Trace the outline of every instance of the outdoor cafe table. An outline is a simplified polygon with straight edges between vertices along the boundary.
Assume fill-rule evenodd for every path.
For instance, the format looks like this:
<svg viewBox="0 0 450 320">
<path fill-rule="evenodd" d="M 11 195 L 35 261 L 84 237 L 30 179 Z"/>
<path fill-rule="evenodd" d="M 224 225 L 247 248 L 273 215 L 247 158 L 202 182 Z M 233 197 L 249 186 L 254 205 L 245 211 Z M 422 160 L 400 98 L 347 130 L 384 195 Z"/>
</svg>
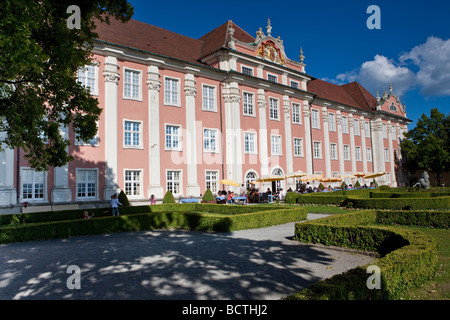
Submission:
<svg viewBox="0 0 450 320">
<path fill-rule="evenodd" d="M 198 199 L 192 199 L 188 198 L 190 199 L 180 199 L 180 203 L 198 203 Z"/>
<path fill-rule="evenodd" d="M 246 202 L 247 204 L 247 198 L 243 196 L 239 197 L 232 197 L 233 202 L 235 203 L 236 200 L 243 200 L 245 204 Z"/>
</svg>

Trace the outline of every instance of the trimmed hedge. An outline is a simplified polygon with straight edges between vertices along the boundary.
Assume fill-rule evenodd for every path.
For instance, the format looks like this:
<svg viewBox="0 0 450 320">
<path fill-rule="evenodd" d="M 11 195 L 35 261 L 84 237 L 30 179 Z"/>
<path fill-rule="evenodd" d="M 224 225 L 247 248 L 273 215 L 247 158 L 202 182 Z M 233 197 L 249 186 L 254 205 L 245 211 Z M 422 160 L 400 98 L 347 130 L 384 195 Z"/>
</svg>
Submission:
<svg viewBox="0 0 450 320">
<path fill-rule="evenodd" d="M 276 208 L 262 207 L 252 210 L 255 212 L 232 214 L 175 211 L 169 210 L 173 205 L 162 206 L 158 205 L 151 206 L 153 212 L 141 213 L 127 215 L 99 217 L 88 219 L 67 220 L 4 226 L 0 230 L 0 243 L 61 238 L 79 235 L 101 234 L 126 231 L 133 231 L 174 228 L 208 231 L 216 231 L 225 232 L 242 229 L 266 227 L 273 225 L 306 220 L 307 212 L 305 208 L 295 207 L 280 207 Z M 190 204 L 178 204 L 177 210 L 185 206 Z M 195 206 L 205 206 L 200 203 Z M 238 208 L 242 206 L 228 206 Z"/>
<path fill-rule="evenodd" d="M 344 207 L 347 203 L 352 202 L 354 208 L 369 209 L 384 209 L 401 210 L 407 208 L 411 210 L 442 209 L 446 209 L 450 208 L 450 197 L 443 197 L 421 198 L 366 198 L 348 197 L 342 204 Z"/>
<path fill-rule="evenodd" d="M 423 210 L 421 211 L 376 211 L 376 223 L 381 224 L 396 225 L 409 226 L 424 227 L 435 228 L 450 229 L 450 211 L 441 211 Z"/>
<path fill-rule="evenodd" d="M 370 265 L 377 265 L 381 271 L 381 290 L 371 290 L 367 288 L 366 282 L 369 276 L 366 270 L 369 265 L 357 267 L 344 273 L 316 283 L 296 294 L 287 297 L 287 299 L 356 299 L 360 300 L 373 299 L 397 299 L 406 289 L 418 286 L 433 276 L 438 259 L 435 241 L 431 237 L 420 232 L 397 227 L 377 226 L 368 226 L 376 221 L 376 213 L 372 211 L 359 211 L 359 212 L 340 215 L 296 224 L 295 235 L 298 241 L 311 243 L 318 243 L 375 251 L 382 256 Z"/>
</svg>

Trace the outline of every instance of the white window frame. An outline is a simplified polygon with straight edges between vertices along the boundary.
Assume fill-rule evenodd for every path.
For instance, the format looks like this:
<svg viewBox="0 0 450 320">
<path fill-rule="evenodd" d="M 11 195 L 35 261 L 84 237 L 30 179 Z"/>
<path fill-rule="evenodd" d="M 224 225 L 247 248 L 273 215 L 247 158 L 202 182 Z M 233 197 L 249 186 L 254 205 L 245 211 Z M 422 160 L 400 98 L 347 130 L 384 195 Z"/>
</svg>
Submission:
<svg viewBox="0 0 450 320">
<path fill-rule="evenodd" d="M 322 145 L 321 141 L 313 141 L 313 158 L 316 159 L 322 159 Z M 316 147 L 317 145 L 318 147 L 318 148 Z"/>
<path fill-rule="evenodd" d="M 202 110 L 205 111 L 217 112 L 217 87 L 213 85 L 207 84 L 203 84 L 202 87 Z M 208 90 L 212 89 L 212 97 L 209 96 L 210 92 Z M 205 106 L 205 99 L 210 102 L 208 102 Z M 205 95 L 207 94 L 208 96 Z"/>
<path fill-rule="evenodd" d="M 182 134 L 182 126 L 177 124 L 175 124 L 165 123 L 164 128 L 164 142 L 165 150 L 170 151 L 182 151 L 182 138 L 181 140 Z M 171 137 L 172 146 L 167 146 L 167 136 L 168 136 L 167 132 L 167 128 L 168 126 L 173 127 L 178 127 L 178 134 L 176 135 L 172 134 L 170 135 Z M 178 138 L 175 140 L 178 142 L 178 146 L 177 147 L 173 147 L 173 141 L 176 141 L 172 138 L 174 137 Z"/>
<path fill-rule="evenodd" d="M 330 159 L 333 160 L 338 160 L 338 151 L 337 144 L 335 143 L 331 143 L 330 146 Z M 333 147 L 334 145 L 334 149 Z"/>
<path fill-rule="evenodd" d="M 270 73 L 267 73 L 267 80 L 274 83 L 278 83 L 278 75 Z M 271 81 L 270 77 L 273 77 Z"/>
<path fill-rule="evenodd" d="M 131 169 L 127 168 L 123 170 L 123 177 L 124 191 L 128 198 L 133 199 L 135 199 L 144 198 L 143 188 L 143 184 L 144 178 L 143 179 L 144 172 L 143 174 L 143 169 Z M 128 194 L 127 191 L 127 183 L 131 184 L 131 188 L 132 190 L 136 189 L 134 185 L 138 184 L 139 195 L 133 194 Z M 139 172 L 139 180 L 136 180 L 133 173 L 133 178 L 132 180 L 128 180 L 126 179 L 127 175 L 127 172 Z"/>
<path fill-rule="evenodd" d="M 178 196 L 182 195 L 183 187 L 183 171 L 180 169 L 166 169 L 166 192 L 170 190 L 169 185 L 169 183 L 175 184 L 174 183 L 178 182 L 178 188 L 179 188 L 178 192 L 174 192 L 173 185 L 172 187 L 172 191 L 171 191 L 174 196 Z M 169 172 L 178 172 L 179 174 L 179 180 L 169 180 L 169 175 L 168 177 Z"/>
<path fill-rule="evenodd" d="M 389 150 L 390 149 L 386 148 L 384 150 L 384 158 L 385 162 L 389 162 L 390 160 L 389 161 L 390 157 L 389 154 Z"/>
<path fill-rule="evenodd" d="M 244 153 L 247 154 L 257 154 L 257 133 L 255 132 L 248 131 L 244 131 Z M 252 139 L 247 139 L 247 137 L 252 137 Z M 247 150 L 247 144 L 249 147 Z"/>
<path fill-rule="evenodd" d="M 298 81 L 290 80 L 290 87 L 297 89 L 300 89 L 300 83 Z"/>
<path fill-rule="evenodd" d="M 355 160 L 358 161 L 362 161 L 361 147 L 359 146 L 355 146 Z"/>
<path fill-rule="evenodd" d="M 280 114 L 279 103 L 279 99 L 277 98 L 269 97 L 269 119 L 271 120 L 275 120 L 280 121 Z M 276 108 L 273 108 L 273 106 L 272 102 L 276 102 Z M 275 115 L 276 113 L 276 117 L 274 117 Z"/>
<path fill-rule="evenodd" d="M 244 177 L 245 177 L 245 186 L 246 188 L 250 188 L 250 182 L 255 182 L 258 177 L 258 175 L 255 170 L 249 169 L 251 170 L 247 171 Z M 249 176 L 250 174 L 251 176 L 251 177 Z"/>
<path fill-rule="evenodd" d="M 205 190 L 209 188 L 210 189 L 212 193 L 217 193 L 217 192 L 219 189 L 219 171 L 217 170 L 205 170 Z M 213 173 L 215 174 L 215 180 L 211 179 L 214 178 L 210 175 Z M 209 187 L 208 188 L 208 183 L 211 186 Z M 213 187 L 214 185 L 214 189 Z"/>
<path fill-rule="evenodd" d="M 336 117 L 334 113 L 328 113 L 329 131 L 332 132 L 336 132 Z"/>
<path fill-rule="evenodd" d="M 282 146 L 281 135 L 271 135 L 271 155 L 274 156 L 281 156 L 282 154 Z M 274 141 L 274 139 L 276 140 L 278 141 Z"/>
<path fill-rule="evenodd" d="M 349 134 L 348 119 L 348 117 L 347 116 L 343 116 L 341 117 L 342 121 L 342 133 L 345 134 Z"/>
<path fill-rule="evenodd" d="M 254 68 L 252 67 L 241 65 L 241 72 L 246 75 L 250 76 L 254 76 Z M 247 69 L 248 72 L 247 73 L 243 70 L 246 69 Z"/>
<path fill-rule="evenodd" d="M 384 139 L 388 139 L 388 131 L 387 133 L 388 128 L 386 123 L 381 124 L 383 125 L 383 137 Z"/>
<path fill-rule="evenodd" d="M 371 137 L 370 126 L 369 122 L 367 121 L 365 121 L 365 136 L 366 138 L 370 138 Z"/>
<path fill-rule="evenodd" d="M 372 152 L 371 147 L 367 147 L 366 150 L 366 161 L 368 162 L 372 162 Z"/>
<path fill-rule="evenodd" d="M 80 72 L 83 72 L 82 76 L 83 80 L 84 81 L 77 81 L 80 83 L 86 88 L 90 88 L 90 94 L 93 95 L 98 95 L 98 64 L 92 64 L 79 68 L 77 71 L 77 80 L 81 79 L 80 78 Z M 95 68 L 94 69 L 94 88 L 88 86 L 88 80 L 87 82 L 88 76 L 88 68 L 90 68 L 91 67 Z"/>
<path fill-rule="evenodd" d="M 386 172 L 386 182 L 389 183 L 391 182 L 390 173 L 391 172 Z"/>
<path fill-rule="evenodd" d="M 320 129 L 320 121 L 319 110 L 317 109 L 311 109 L 311 116 L 312 128 L 315 129 Z"/>
<path fill-rule="evenodd" d="M 91 200 L 99 200 L 99 169 L 97 168 L 76 168 L 76 184 L 75 189 L 76 187 L 75 194 L 76 200 L 90 201 Z M 94 171 L 96 172 L 95 191 L 95 196 L 79 196 L 78 191 L 78 185 L 80 182 L 79 180 L 81 171 Z M 85 182 L 88 183 L 88 181 Z"/>
<path fill-rule="evenodd" d="M 143 149 L 143 121 L 137 120 L 135 120 L 123 119 L 123 148 L 128 149 Z M 131 140 L 133 143 L 134 137 L 136 133 L 140 136 L 139 137 L 138 145 L 130 144 L 132 145 L 127 145 L 126 142 L 125 136 L 127 132 L 131 132 Z M 135 123 L 139 124 L 139 131 L 130 130 L 132 131 L 130 131 L 126 130 L 126 125 L 127 121 L 129 123 Z"/>
<path fill-rule="evenodd" d="M 301 104 L 297 103 L 292 103 L 292 122 L 293 124 L 297 124 L 301 125 L 302 124 L 301 111 Z"/>
<path fill-rule="evenodd" d="M 396 129 L 394 125 L 391 125 L 391 138 L 394 142 L 396 139 Z"/>
<path fill-rule="evenodd" d="M 75 132 L 74 131 L 75 137 L 74 145 L 79 146 L 87 146 L 98 147 L 99 145 L 99 123 L 98 120 L 96 124 L 97 126 L 97 134 L 87 143 L 79 139 L 79 135 Z"/>
<path fill-rule="evenodd" d="M 360 136 L 360 130 L 359 123 L 359 119 L 355 119 L 354 117 L 354 135 L 356 136 Z"/>
<path fill-rule="evenodd" d="M 214 128 L 208 128 L 204 127 L 202 137 L 203 135 L 203 152 L 208 153 L 219 153 L 219 130 Z M 205 143 L 208 139 L 210 140 L 208 146 L 210 147 L 206 148 Z M 205 136 L 205 133 L 211 133 L 212 135 Z M 214 148 L 212 148 L 212 141 L 214 141 Z"/>
<path fill-rule="evenodd" d="M 304 157 L 304 153 L 303 138 L 293 137 L 293 145 L 294 157 Z M 295 143 L 298 142 L 297 144 Z"/>
<path fill-rule="evenodd" d="M 243 115 L 245 116 L 249 116 L 256 117 L 255 100 L 255 95 L 253 92 L 243 91 L 242 101 L 243 103 Z M 248 112 L 248 110 L 250 107 L 251 109 L 252 113 Z M 249 103 L 248 98 L 252 99 L 251 100 Z"/>
<path fill-rule="evenodd" d="M 179 78 L 164 76 L 164 105 L 168 106 L 172 106 L 181 107 L 181 98 L 180 91 L 181 79 Z M 171 81 L 176 82 L 177 86 L 176 87 L 176 92 L 172 90 L 169 91 L 172 93 L 173 91 L 176 95 L 176 102 L 173 101 L 173 95 L 171 93 L 170 97 L 170 99 L 168 102 L 167 98 L 168 88 L 166 84 L 167 81 Z"/>
<path fill-rule="evenodd" d="M 347 144 L 343 145 L 343 151 L 344 161 L 350 161 L 350 145 L 345 145 Z"/>
<path fill-rule="evenodd" d="M 20 167 L 20 197 L 21 201 L 28 202 L 44 202 L 48 200 L 47 195 L 47 181 L 48 171 L 37 171 L 29 167 Z M 36 182 L 36 174 L 43 174 L 43 186 L 42 190 L 43 196 L 42 198 L 35 198 L 36 192 L 36 186 L 39 182 Z M 27 184 L 31 184 L 31 192 L 32 198 L 24 198 L 24 186 L 25 182 Z M 28 171 L 32 173 L 32 181 L 27 181 L 24 179 L 25 175 L 25 171 Z"/>
<path fill-rule="evenodd" d="M 124 67 L 123 72 L 123 78 L 124 76 L 123 84 L 123 99 L 131 100 L 135 100 L 142 101 L 142 71 L 140 70 Z M 126 83 L 126 75 L 129 71 L 132 75 L 137 73 L 138 75 L 138 85 L 137 83 L 138 91 L 138 95 L 136 98 L 133 94 L 133 86 L 137 86 L 133 82 L 133 78 L 131 78 L 131 83 Z M 125 89 L 127 85 L 130 85 L 130 96 L 125 95 L 127 94 Z"/>
</svg>

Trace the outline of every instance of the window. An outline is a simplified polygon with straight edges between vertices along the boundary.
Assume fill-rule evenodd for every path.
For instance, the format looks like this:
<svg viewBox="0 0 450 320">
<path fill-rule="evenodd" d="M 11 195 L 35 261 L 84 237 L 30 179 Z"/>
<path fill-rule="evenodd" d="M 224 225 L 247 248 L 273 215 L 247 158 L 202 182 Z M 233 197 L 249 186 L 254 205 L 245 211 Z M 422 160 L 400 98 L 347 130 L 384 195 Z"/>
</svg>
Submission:
<svg viewBox="0 0 450 320">
<path fill-rule="evenodd" d="M 278 99 L 272 98 L 270 98 L 269 101 L 269 118 L 273 120 L 279 120 L 279 114 L 278 103 Z"/>
<path fill-rule="evenodd" d="M 390 175 L 390 174 L 388 171 L 386 174 L 386 182 L 389 183 L 391 182 Z"/>
<path fill-rule="evenodd" d="M 142 126 L 141 122 L 129 121 L 125 120 L 124 123 L 124 147 L 135 148 L 143 147 L 142 146 L 142 141 L 141 136 L 142 130 Z"/>
<path fill-rule="evenodd" d="M 344 160 L 348 161 L 349 159 L 350 161 L 350 147 L 349 145 L 345 145 L 343 146 L 344 156 Z"/>
<path fill-rule="evenodd" d="M 165 78 L 165 82 L 164 80 L 165 85 L 164 98 L 164 103 L 167 105 L 171 105 L 178 106 L 179 104 L 179 96 L 178 98 L 179 90 L 179 79 Z"/>
<path fill-rule="evenodd" d="M 244 132 L 244 150 L 246 154 L 256 154 L 256 133 L 252 132 Z"/>
<path fill-rule="evenodd" d="M 314 140 L 313 146 L 314 158 L 316 159 L 320 159 L 322 158 L 321 151 L 322 151 L 321 148 L 321 142 L 315 141 Z"/>
<path fill-rule="evenodd" d="M 337 154 L 337 144 L 333 143 L 331 143 L 330 146 L 330 159 L 332 160 L 336 160 L 338 159 Z"/>
<path fill-rule="evenodd" d="M 371 162 L 372 160 L 372 152 L 371 148 L 366 148 L 366 156 L 367 162 Z"/>
<path fill-rule="evenodd" d="M 254 116 L 255 115 L 254 104 L 254 94 L 252 93 L 247 92 L 243 92 L 243 114 L 246 115 Z"/>
<path fill-rule="evenodd" d="M 276 75 L 268 74 L 268 81 L 270 81 L 276 83 L 278 82 L 278 79 Z"/>
<path fill-rule="evenodd" d="M 292 105 L 292 119 L 293 123 L 297 124 L 301 124 L 301 117 L 300 108 L 300 104 L 294 103 Z"/>
<path fill-rule="evenodd" d="M 203 110 L 210 111 L 214 111 L 216 110 L 215 101 L 215 87 L 206 85 L 203 85 Z"/>
<path fill-rule="evenodd" d="M 98 146 L 99 144 L 99 138 L 98 131 L 97 133 L 92 139 L 87 142 L 82 141 L 79 136 L 79 134 L 75 133 L 75 145 L 80 146 Z M 98 127 L 98 122 L 97 124 L 97 129 Z M 97 130 L 99 130 L 98 128 Z"/>
<path fill-rule="evenodd" d="M 391 110 L 389 111 L 396 112 L 397 112 L 397 108 L 394 103 L 393 101 L 392 104 L 391 104 L 389 109 Z"/>
<path fill-rule="evenodd" d="M 125 179 L 124 177 L 125 183 L 124 182 L 125 188 L 125 194 L 128 196 L 134 197 L 138 197 L 142 195 L 142 171 L 140 170 L 125 170 Z"/>
<path fill-rule="evenodd" d="M 141 72 L 133 70 L 125 69 L 124 72 L 125 76 L 124 77 L 124 98 L 139 99 L 140 99 L 140 90 L 141 92 L 140 85 L 140 77 Z"/>
<path fill-rule="evenodd" d="M 77 195 L 77 199 L 97 199 L 97 189 L 98 169 L 77 169 L 76 173 Z"/>
<path fill-rule="evenodd" d="M 79 69 L 77 74 L 78 82 L 83 86 L 90 89 L 90 93 L 94 95 L 98 94 L 97 79 L 98 70 L 97 66 L 93 65 L 89 65 L 83 67 Z"/>
<path fill-rule="evenodd" d="M 371 136 L 370 129 L 370 127 L 369 122 L 365 122 L 365 137 L 367 138 Z"/>
<path fill-rule="evenodd" d="M 294 156 L 299 157 L 303 157 L 303 139 L 299 138 L 293 138 L 294 146 Z"/>
<path fill-rule="evenodd" d="M 293 88 L 299 89 L 299 82 L 295 81 L 290 80 L 292 81 L 290 81 L 290 86 Z"/>
<path fill-rule="evenodd" d="M 253 76 L 253 68 L 248 67 L 244 66 L 242 66 L 241 69 L 243 74 L 250 76 Z"/>
<path fill-rule="evenodd" d="M 387 132 L 388 128 L 387 130 L 387 124 L 383 123 L 383 138 L 385 139 L 389 138 L 387 136 L 388 133 Z"/>
<path fill-rule="evenodd" d="M 396 129 L 394 125 L 391 125 L 391 136 L 392 140 L 396 140 Z"/>
<path fill-rule="evenodd" d="M 361 161 L 361 148 L 362 147 L 358 146 L 356 147 L 355 148 L 355 157 L 356 161 Z"/>
<path fill-rule="evenodd" d="M 319 129 L 320 129 L 319 114 L 319 110 L 313 109 L 311 109 L 312 124 L 312 128 Z"/>
<path fill-rule="evenodd" d="M 389 162 L 389 149 L 384 149 L 385 161 L 385 162 Z"/>
<path fill-rule="evenodd" d="M 271 154 L 274 155 L 281 155 L 281 136 L 277 135 L 271 135 Z"/>
<path fill-rule="evenodd" d="M 211 192 L 216 193 L 218 190 L 218 171 L 206 171 L 205 176 L 206 184 L 206 188 L 211 190 Z"/>
<path fill-rule="evenodd" d="M 336 130 L 335 114 L 331 113 L 328 114 L 329 120 L 329 131 L 335 132 Z"/>
<path fill-rule="evenodd" d="M 251 188 L 251 182 L 252 182 L 256 181 L 257 177 L 257 175 L 256 173 L 251 171 L 252 172 L 248 172 L 245 177 L 246 188 L 249 189 Z"/>
<path fill-rule="evenodd" d="M 168 170 L 166 174 L 167 182 L 167 191 L 171 191 L 171 193 L 175 195 L 179 195 L 181 192 L 181 171 L 169 170 Z"/>
<path fill-rule="evenodd" d="M 359 121 L 358 119 L 354 119 L 354 133 L 356 136 L 360 136 L 360 132 Z"/>
<path fill-rule="evenodd" d="M 216 152 L 218 151 L 217 146 L 217 130 L 215 129 L 206 129 L 206 127 L 203 131 L 203 151 L 206 152 Z"/>
<path fill-rule="evenodd" d="M 22 199 L 25 201 L 41 201 L 45 200 L 46 183 L 45 182 L 45 171 L 37 171 L 33 169 L 25 168 L 21 168 L 21 175 L 20 175 L 22 191 Z"/>
<path fill-rule="evenodd" d="M 343 133 L 347 134 L 349 133 L 348 126 L 348 118 L 346 116 L 342 116 L 342 129 Z"/>
<path fill-rule="evenodd" d="M 180 126 L 172 125 L 166 125 L 166 129 L 165 130 L 166 134 L 165 139 L 165 146 L 166 150 L 181 150 L 181 146 L 180 139 L 181 130 Z"/>
</svg>

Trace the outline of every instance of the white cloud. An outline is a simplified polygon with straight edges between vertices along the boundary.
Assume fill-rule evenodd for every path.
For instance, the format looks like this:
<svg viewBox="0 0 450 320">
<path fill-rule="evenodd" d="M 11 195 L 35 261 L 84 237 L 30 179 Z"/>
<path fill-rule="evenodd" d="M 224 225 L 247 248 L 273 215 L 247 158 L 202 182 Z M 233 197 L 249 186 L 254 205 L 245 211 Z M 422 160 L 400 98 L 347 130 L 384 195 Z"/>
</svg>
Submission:
<svg viewBox="0 0 450 320">
<path fill-rule="evenodd" d="M 390 81 L 392 83 L 395 94 L 400 96 L 406 92 L 416 87 L 420 88 L 422 94 L 426 96 L 450 96 L 450 40 L 445 41 L 436 37 L 429 37 L 425 43 L 415 47 L 408 52 L 402 54 L 399 58 L 398 62 L 381 55 L 376 55 L 372 61 L 365 62 L 357 69 L 338 75 L 334 83 L 340 82 L 343 83 L 357 81 L 374 94 L 378 91 L 382 94 L 382 91 L 387 89 Z M 407 65 L 414 65 L 417 72 L 413 72 Z"/>
<path fill-rule="evenodd" d="M 411 62 L 420 69 L 419 70 L 416 75 L 416 83 L 422 88 L 421 93 L 427 96 L 446 96 L 450 95 L 450 39 L 445 41 L 442 39 L 435 37 L 429 37 L 425 43 L 415 47 L 409 52 L 405 53 L 400 56 L 400 61 L 404 64 Z"/>
<path fill-rule="evenodd" d="M 395 90 L 395 95 L 402 95 L 411 88 L 415 81 L 415 76 L 413 72 L 406 67 L 396 66 L 393 60 L 391 60 L 381 55 L 376 55 L 374 60 L 365 62 L 358 69 L 336 76 L 337 79 L 344 82 L 349 82 L 356 81 L 362 84 L 370 92 L 374 93 L 378 91 L 382 94 L 383 90 L 387 90 L 390 82 L 391 82 Z"/>
</svg>

